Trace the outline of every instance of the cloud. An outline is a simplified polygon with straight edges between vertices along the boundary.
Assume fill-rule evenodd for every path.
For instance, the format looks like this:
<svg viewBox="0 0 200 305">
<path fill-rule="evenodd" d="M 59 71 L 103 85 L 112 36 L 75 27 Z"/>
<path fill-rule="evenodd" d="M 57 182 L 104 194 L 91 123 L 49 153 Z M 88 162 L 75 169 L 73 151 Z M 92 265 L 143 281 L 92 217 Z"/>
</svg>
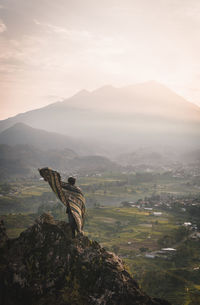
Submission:
<svg viewBox="0 0 200 305">
<path fill-rule="evenodd" d="M 2 33 L 6 31 L 7 29 L 6 25 L 4 24 L 2 20 L 0 20 L 0 33 Z"/>
<path fill-rule="evenodd" d="M 63 35 L 67 38 L 73 40 L 89 39 L 93 38 L 91 33 L 89 31 L 83 30 L 74 30 L 68 29 L 64 27 L 62 27 L 55 25 L 47 23 L 45 23 L 41 22 L 36 19 L 33 19 L 34 23 L 38 26 L 40 26 L 47 29 L 52 32 L 56 34 L 60 34 Z"/>
<path fill-rule="evenodd" d="M 47 23 L 41 22 L 36 19 L 33 20 L 36 25 L 41 26 L 45 28 L 47 28 L 51 30 L 56 33 L 66 33 L 70 32 L 66 29 L 62 27 L 57 26 Z"/>
</svg>

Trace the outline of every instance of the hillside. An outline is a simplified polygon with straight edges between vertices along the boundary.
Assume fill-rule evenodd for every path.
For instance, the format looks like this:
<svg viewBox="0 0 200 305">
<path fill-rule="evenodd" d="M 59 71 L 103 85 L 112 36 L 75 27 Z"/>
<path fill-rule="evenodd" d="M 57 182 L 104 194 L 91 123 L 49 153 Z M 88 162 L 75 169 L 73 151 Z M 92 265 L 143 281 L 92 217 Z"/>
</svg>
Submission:
<svg viewBox="0 0 200 305">
<path fill-rule="evenodd" d="M 4 179 L 12 179 L 17 177 L 38 176 L 38 168 L 47 166 L 69 174 L 78 172 L 79 174 L 94 173 L 117 170 L 121 167 L 118 164 L 111 161 L 106 157 L 90 155 L 91 156 L 80 156 L 72 150 L 68 149 L 56 149 L 42 150 L 30 145 L 19 145 L 11 146 L 3 144 L 0 144 L 0 181 L 4 181 Z"/>
<path fill-rule="evenodd" d="M 69 168 L 69 162 L 78 155 L 73 151 L 68 149 L 57 151 L 59 150 L 50 150 L 46 151 L 44 150 L 40 150 L 32 146 L 26 145 L 18 145 L 12 146 L 1 144 L 0 147 L 0 180 L 2 181 L 9 178 L 20 177 L 18 176 L 25 177 L 30 176 L 37 173 L 37 168 L 39 167 L 48 166 L 58 168 L 59 170 Z"/>
<path fill-rule="evenodd" d="M 61 102 L 55 103 L 43 108 L 24 113 L 0 122 L 0 132 L 19 122 L 27 124 L 33 127 L 69 135 L 73 138 L 82 138 L 83 141 L 90 141 L 101 146 L 105 153 L 114 153 L 118 150 L 121 152 L 127 152 L 141 146 L 149 146 L 154 147 L 167 145 L 178 150 L 182 150 L 187 147 L 193 149 L 199 148 L 200 128 L 200 108 L 187 101 L 166 87 L 156 82 L 146 82 L 148 83 L 139 84 L 122 88 L 115 88 L 111 86 L 105 86 L 94 91 L 90 92 L 84 90 L 71 97 Z"/>
<path fill-rule="evenodd" d="M 91 145 L 84 143 L 80 140 L 64 135 L 35 128 L 33 128 L 26 124 L 22 123 L 17 123 L 0 133 L 0 144 L 5 144 L 13 146 L 18 145 L 29 145 L 41 150 L 57 149 L 58 150 L 68 149 L 75 150 L 76 152 L 84 155 L 95 151 Z"/>
<path fill-rule="evenodd" d="M 133 304 L 138 305 L 170 305 L 167 301 L 151 298 L 141 291 L 137 283 L 126 270 L 121 259 L 112 253 L 108 252 L 96 242 L 91 241 L 86 237 L 82 236 L 72 239 L 69 225 L 64 222 L 56 222 L 50 214 L 43 214 L 34 225 L 25 231 L 17 238 L 12 240 L 8 240 L 3 223 L 0 224 L 1 247 L 0 258 L 1 258 L 0 275 L 1 288 L 0 291 L 0 300 L 2 305 L 36 305 L 48 304 L 67 305 L 89 305 L 129 305 Z"/>
</svg>

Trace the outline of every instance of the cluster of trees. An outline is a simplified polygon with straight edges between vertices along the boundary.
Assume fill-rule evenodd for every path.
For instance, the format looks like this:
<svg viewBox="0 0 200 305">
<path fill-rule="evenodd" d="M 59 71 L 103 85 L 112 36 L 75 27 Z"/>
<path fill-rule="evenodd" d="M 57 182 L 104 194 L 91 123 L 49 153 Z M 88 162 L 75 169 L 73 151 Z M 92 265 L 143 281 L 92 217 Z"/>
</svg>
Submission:
<svg viewBox="0 0 200 305">
<path fill-rule="evenodd" d="M 179 228 L 172 231 L 171 234 L 168 234 L 161 237 L 158 241 L 158 245 L 162 247 L 171 247 L 175 245 L 175 244 L 180 242 L 184 240 L 184 239 L 188 237 L 189 233 L 190 232 L 188 228 L 183 226 L 180 226 Z"/>
</svg>

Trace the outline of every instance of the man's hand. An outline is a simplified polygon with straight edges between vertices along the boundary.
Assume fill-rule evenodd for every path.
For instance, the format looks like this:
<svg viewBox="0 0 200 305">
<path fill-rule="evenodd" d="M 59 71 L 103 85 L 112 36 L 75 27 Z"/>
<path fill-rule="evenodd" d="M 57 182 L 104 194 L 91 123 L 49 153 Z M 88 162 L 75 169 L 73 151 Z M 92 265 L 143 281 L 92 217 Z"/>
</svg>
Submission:
<svg viewBox="0 0 200 305">
<path fill-rule="evenodd" d="M 47 180 L 42 174 L 42 170 L 46 169 L 44 168 L 40 169 L 39 167 L 38 170 L 40 174 L 44 180 L 44 181 L 48 181 Z M 47 167 L 46 166 L 46 168 L 47 168 Z"/>
</svg>

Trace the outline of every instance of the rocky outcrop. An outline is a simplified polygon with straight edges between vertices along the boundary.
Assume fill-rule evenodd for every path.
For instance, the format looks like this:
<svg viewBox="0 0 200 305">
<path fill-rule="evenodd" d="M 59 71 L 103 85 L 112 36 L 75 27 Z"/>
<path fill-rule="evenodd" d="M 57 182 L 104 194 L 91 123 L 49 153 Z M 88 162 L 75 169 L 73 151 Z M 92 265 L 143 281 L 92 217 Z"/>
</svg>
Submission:
<svg viewBox="0 0 200 305">
<path fill-rule="evenodd" d="M 5 305 L 85 305 L 159 305 L 168 305 L 169 303 L 165 301 L 151 298 L 141 291 L 138 285 L 125 269 L 123 263 L 119 257 L 112 253 L 108 252 L 95 241 L 90 241 L 86 236 L 79 236 L 73 239 L 70 227 L 66 222 L 57 222 L 49 215 L 44 215 L 31 227 L 20 234 L 19 238 L 10 240 L 5 237 L 6 235 L 3 223 L 0 227 L 0 236 L 4 236 L 4 241 L 2 244 L 0 259 L 0 304 Z"/>
<path fill-rule="evenodd" d="M 3 248 L 6 243 L 8 239 L 8 235 L 7 237 L 5 226 L 3 220 L 0 220 L 0 249 Z"/>
</svg>

